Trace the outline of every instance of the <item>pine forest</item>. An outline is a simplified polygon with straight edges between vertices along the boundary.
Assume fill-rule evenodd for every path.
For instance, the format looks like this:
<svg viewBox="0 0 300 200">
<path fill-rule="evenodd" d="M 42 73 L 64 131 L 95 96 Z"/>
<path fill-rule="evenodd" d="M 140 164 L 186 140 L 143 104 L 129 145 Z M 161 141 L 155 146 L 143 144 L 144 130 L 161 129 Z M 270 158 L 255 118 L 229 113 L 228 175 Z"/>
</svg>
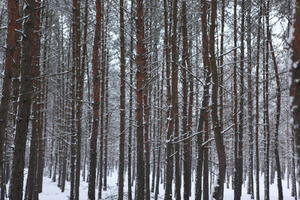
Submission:
<svg viewBox="0 0 300 200">
<path fill-rule="evenodd" d="M 0 200 L 252 200 L 300 200 L 300 0 L 0 0 Z"/>
</svg>

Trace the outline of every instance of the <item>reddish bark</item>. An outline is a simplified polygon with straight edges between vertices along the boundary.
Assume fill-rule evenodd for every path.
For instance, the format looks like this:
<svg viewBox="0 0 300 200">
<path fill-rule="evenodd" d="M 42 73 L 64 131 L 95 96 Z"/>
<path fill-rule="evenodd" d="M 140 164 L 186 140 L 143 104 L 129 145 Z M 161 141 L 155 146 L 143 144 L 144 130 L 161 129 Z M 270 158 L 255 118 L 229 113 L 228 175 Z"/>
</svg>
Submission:
<svg viewBox="0 0 300 200">
<path fill-rule="evenodd" d="M 96 175 L 97 153 L 97 141 L 99 125 L 99 115 L 100 93 L 100 62 L 99 58 L 100 58 L 99 52 L 101 43 L 101 19 L 102 21 L 101 14 L 101 2 L 102 1 L 98 0 L 96 2 L 96 19 L 95 32 L 93 50 L 92 66 L 93 80 L 93 97 L 94 101 L 93 106 L 93 121 L 91 138 L 90 143 L 90 160 L 89 179 L 88 194 L 88 198 L 91 200 L 95 200 L 95 179 Z"/>
<path fill-rule="evenodd" d="M 136 0 L 136 40 L 137 38 L 136 47 L 136 63 L 137 67 L 136 78 L 136 124 L 137 128 L 136 132 L 137 148 L 137 171 L 136 194 L 136 199 L 142 200 L 145 198 L 144 195 L 145 182 L 144 177 L 145 176 L 144 157 L 144 127 L 143 112 L 144 114 L 143 104 L 144 82 L 144 73 L 146 65 L 146 59 L 145 55 L 146 51 L 144 41 L 145 37 L 144 26 L 144 15 L 143 0 Z"/>
</svg>

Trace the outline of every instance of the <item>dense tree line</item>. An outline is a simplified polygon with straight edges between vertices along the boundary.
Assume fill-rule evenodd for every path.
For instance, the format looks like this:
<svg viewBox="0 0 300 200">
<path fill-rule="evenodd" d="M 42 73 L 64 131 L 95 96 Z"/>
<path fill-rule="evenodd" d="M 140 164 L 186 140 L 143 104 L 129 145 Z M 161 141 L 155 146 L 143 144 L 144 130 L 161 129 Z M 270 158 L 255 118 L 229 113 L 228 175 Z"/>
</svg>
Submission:
<svg viewBox="0 0 300 200">
<path fill-rule="evenodd" d="M 62 192 L 66 192 L 66 185 L 70 185 L 69 199 L 78 200 L 86 196 L 90 200 L 106 198 L 104 194 L 110 187 L 109 176 L 115 173 L 117 177 L 117 190 L 112 198 L 146 200 L 154 199 L 177 200 L 225 199 L 226 191 L 233 190 L 232 200 L 240 200 L 246 193 L 250 199 L 272 199 L 270 186 L 276 184 L 276 196 L 280 200 L 291 197 L 295 199 L 299 198 L 300 143 L 300 51 L 300 1 L 256 0 L 252 1 L 240 0 L 162 0 L 81 0 L 2 0 L 0 4 L 0 67 L 1 71 L 0 136 L 0 200 L 37 200 L 45 189 L 44 179 L 51 179 Z M 82 194 L 81 187 L 84 181 L 88 184 L 87 195 Z M 290 188 L 291 194 L 284 193 L 286 184 Z"/>
</svg>

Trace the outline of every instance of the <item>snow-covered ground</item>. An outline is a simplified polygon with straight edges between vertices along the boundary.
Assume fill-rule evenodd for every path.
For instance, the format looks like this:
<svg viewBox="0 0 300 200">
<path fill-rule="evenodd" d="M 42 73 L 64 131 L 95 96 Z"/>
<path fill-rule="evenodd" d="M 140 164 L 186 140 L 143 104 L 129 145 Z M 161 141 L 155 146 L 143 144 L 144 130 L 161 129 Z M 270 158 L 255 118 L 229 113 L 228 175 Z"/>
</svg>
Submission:
<svg viewBox="0 0 300 200">
<path fill-rule="evenodd" d="M 57 183 L 52 182 L 50 178 L 44 177 L 44 185 L 43 192 L 40 196 L 40 200 L 67 200 L 69 196 L 69 181 L 66 185 L 66 189 L 64 193 L 60 192 L 60 190 L 57 186 Z M 117 183 L 117 172 L 111 174 L 108 178 L 108 190 L 103 192 L 103 199 L 108 200 L 112 200 L 117 199 L 117 190 L 118 192 Z M 87 200 L 88 186 L 87 182 L 81 182 L 80 189 L 80 200 Z M 291 189 L 287 189 L 287 183 L 285 179 L 283 182 L 283 192 L 285 200 L 294 200 L 294 197 L 291 196 Z M 276 182 L 270 186 L 270 200 L 274 200 L 278 199 L 278 195 Z M 225 185 L 224 200 L 233 200 L 233 196 L 234 192 L 231 188 L 227 189 Z M 244 186 L 243 191 L 242 200 L 251 200 L 250 196 L 246 194 L 247 192 Z M 263 199 L 264 192 L 263 183 L 263 176 L 261 176 L 261 184 L 260 191 L 261 199 Z M 159 199 L 163 199 L 163 185 L 160 185 L 160 192 Z M 125 193 L 127 190 L 127 183 L 125 183 L 124 189 Z M 192 195 L 191 200 L 195 199 Z M 194 185 L 192 189 L 194 191 Z M 134 191 L 134 188 L 131 189 Z M 194 192 L 192 193 L 194 196 Z M 96 193 L 97 196 L 97 190 Z"/>
<path fill-rule="evenodd" d="M 70 187 L 69 182 L 66 182 L 65 192 L 62 193 L 57 186 L 57 182 L 52 182 L 52 180 L 47 177 L 44 177 L 43 188 L 43 193 L 40 194 L 40 200 L 69 200 Z M 103 191 L 102 200 L 113 200 L 117 199 L 118 191 L 117 180 L 118 172 L 113 172 L 115 173 L 110 174 L 107 180 L 108 182 L 108 186 L 107 191 Z M 81 180 L 80 189 L 80 200 L 88 200 L 87 196 L 88 192 L 88 183 Z M 291 196 L 291 188 L 287 190 L 287 181 L 283 179 L 283 190 L 284 200 L 294 200 L 294 197 Z M 270 200 L 278 200 L 277 184 L 276 182 L 270 186 Z M 224 200 L 233 200 L 234 192 L 231 188 L 227 188 L 225 184 Z M 264 199 L 263 176 L 260 176 L 260 191 L 261 199 Z M 249 200 L 251 199 L 249 195 L 247 195 L 247 190 L 244 186 L 243 189 L 242 200 Z M 159 199 L 163 199 L 164 193 L 163 185 L 161 183 L 160 190 Z M 127 190 L 127 182 L 125 181 L 124 187 L 125 197 L 126 200 Z M 191 200 L 194 200 L 194 190 L 195 192 L 194 184 L 192 184 L 192 195 Z M 132 191 L 134 192 L 134 187 L 132 187 Z M 96 190 L 96 196 L 98 194 Z M 151 196 L 154 197 L 154 194 Z"/>
<path fill-rule="evenodd" d="M 68 200 L 69 198 L 70 190 L 70 186 L 69 182 L 66 182 L 66 186 L 65 191 L 63 194 L 57 186 L 57 183 L 52 182 L 52 180 L 48 178 L 44 177 L 43 193 L 40 194 L 40 200 Z M 118 189 L 116 184 L 117 182 L 117 173 L 116 173 L 111 176 L 108 177 L 108 190 L 103 192 L 103 199 L 117 199 L 117 193 Z M 80 200 L 87 200 L 88 198 L 88 183 L 82 181 L 80 185 Z M 96 192 L 96 198 L 97 196 L 97 190 Z"/>
</svg>

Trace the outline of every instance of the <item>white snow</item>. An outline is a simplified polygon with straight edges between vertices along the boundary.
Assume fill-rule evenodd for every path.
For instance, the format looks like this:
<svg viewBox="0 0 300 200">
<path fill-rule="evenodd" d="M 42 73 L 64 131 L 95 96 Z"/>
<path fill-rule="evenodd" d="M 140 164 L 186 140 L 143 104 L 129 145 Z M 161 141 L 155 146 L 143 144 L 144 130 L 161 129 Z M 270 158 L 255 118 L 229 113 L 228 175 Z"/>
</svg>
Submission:
<svg viewBox="0 0 300 200">
<path fill-rule="evenodd" d="M 57 186 L 57 182 L 53 182 L 50 178 L 44 176 L 43 189 L 43 193 L 40 194 L 39 197 L 40 200 L 69 200 L 70 186 L 69 182 L 66 182 L 65 192 L 62 193 Z M 116 171 L 109 175 L 107 180 L 108 186 L 107 191 L 103 191 L 102 200 L 113 200 L 117 199 L 118 195 L 118 187 L 117 183 L 118 179 L 118 172 Z M 81 180 L 80 189 L 80 200 L 88 200 L 88 183 Z M 294 200 L 295 198 L 291 196 L 291 183 L 289 190 L 287 187 L 287 181 L 283 180 L 283 194 L 285 200 Z M 234 192 L 231 187 L 231 183 L 228 189 L 225 182 L 224 189 L 224 200 L 234 200 Z M 274 184 L 270 185 L 270 199 L 273 200 L 278 199 L 278 195 L 276 179 Z M 244 183 L 241 200 L 249 200 L 252 198 L 247 193 L 247 187 L 246 189 L 247 182 Z M 260 177 L 260 198 L 264 200 L 264 187 L 263 185 L 264 179 L 263 173 Z M 124 186 L 124 194 L 125 200 L 127 199 L 127 179 L 125 174 L 124 181 L 125 179 Z M 160 188 L 159 199 L 164 199 L 164 189 L 163 184 L 160 184 Z M 195 185 L 193 181 L 192 186 L 192 193 L 191 200 L 195 199 Z M 135 189 L 133 185 L 132 189 L 133 195 L 134 199 L 134 193 Z M 151 199 L 154 199 L 154 193 L 151 193 Z M 95 195 L 97 198 L 98 192 L 96 189 Z M 256 187 L 254 182 L 254 191 L 255 193 Z M 183 187 L 182 189 L 182 199 L 183 197 Z M 193 176 L 191 180 L 195 180 Z M 173 184 L 173 190 L 175 188 Z M 213 190 L 213 187 L 210 188 Z M 26 183 L 26 181 L 23 182 Z"/>
<path fill-rule="evenodd" d="M 43 192 L 40 196 L 40 200 L 61 200 L 68 199 L 69 195 L 69 181 L 66 185 L 66 189 L 64 193 L 60 192 L 60 190 L 57 186 L 57 183 L 52 182 L 50 178 L 44 177 L 44 185 Z M 103 199 L 117 199 L 117 194 L 118 188 L 117 183 L 118 177 L 117 179 L 118 174 L 117 171 L 113 173 L 108 177 L 108 187 L 107 191 L 103 191 Z M 294 197 L 291 196 L 291 183 L 290 185 L 290 189 L 287 189 L 287 181 L 283 179 L 283 194 L 285 200 L 294 200 Z M 81 182 L 80 191 L 80 200 L 87 200 L 88 186 L 87 182 Z M 277 185 L 276 180 L 274 184 L 270 185 L 270 199 L 274 200 L 279 198 L 278 197 Z M 229 200 L 234 199 L 234 192 L 231 187 L 227 188 L 225 183 L 224 194 L 224 200 Z M 263 174 L 260 177 L 260 195 L 261 199 L 264 199 Z M 242 200 L 249 200 L 252 198 L 247 193 L 247 189 L 244 185 L 243 189 Z M 159 199 L 164 199 L 164 189 L 161 183 L 160 190 Z M 127 192 L 127 180 L 125 176 L 125 182 L 124 186 L 125 198 L 126 200 Z M 192 195 L 191 200 L 195 199 L 194 198 L 194 192 L 195 190 L 194 185 L 194 181 L 192 184 Z M 152 193 L 152 199 L 154 199 L 154 193 Z M 132 192 L 134 193 L 134 187 L 132 187 Z M 247 186 L 247 181 L 243 184 Z M 256 188 L 254 184 L 254 193 Z M 96 198 L 98 193 L 96 192 Z M 174 190 L 174 184 L 173 187 Z"/>
</svg>

